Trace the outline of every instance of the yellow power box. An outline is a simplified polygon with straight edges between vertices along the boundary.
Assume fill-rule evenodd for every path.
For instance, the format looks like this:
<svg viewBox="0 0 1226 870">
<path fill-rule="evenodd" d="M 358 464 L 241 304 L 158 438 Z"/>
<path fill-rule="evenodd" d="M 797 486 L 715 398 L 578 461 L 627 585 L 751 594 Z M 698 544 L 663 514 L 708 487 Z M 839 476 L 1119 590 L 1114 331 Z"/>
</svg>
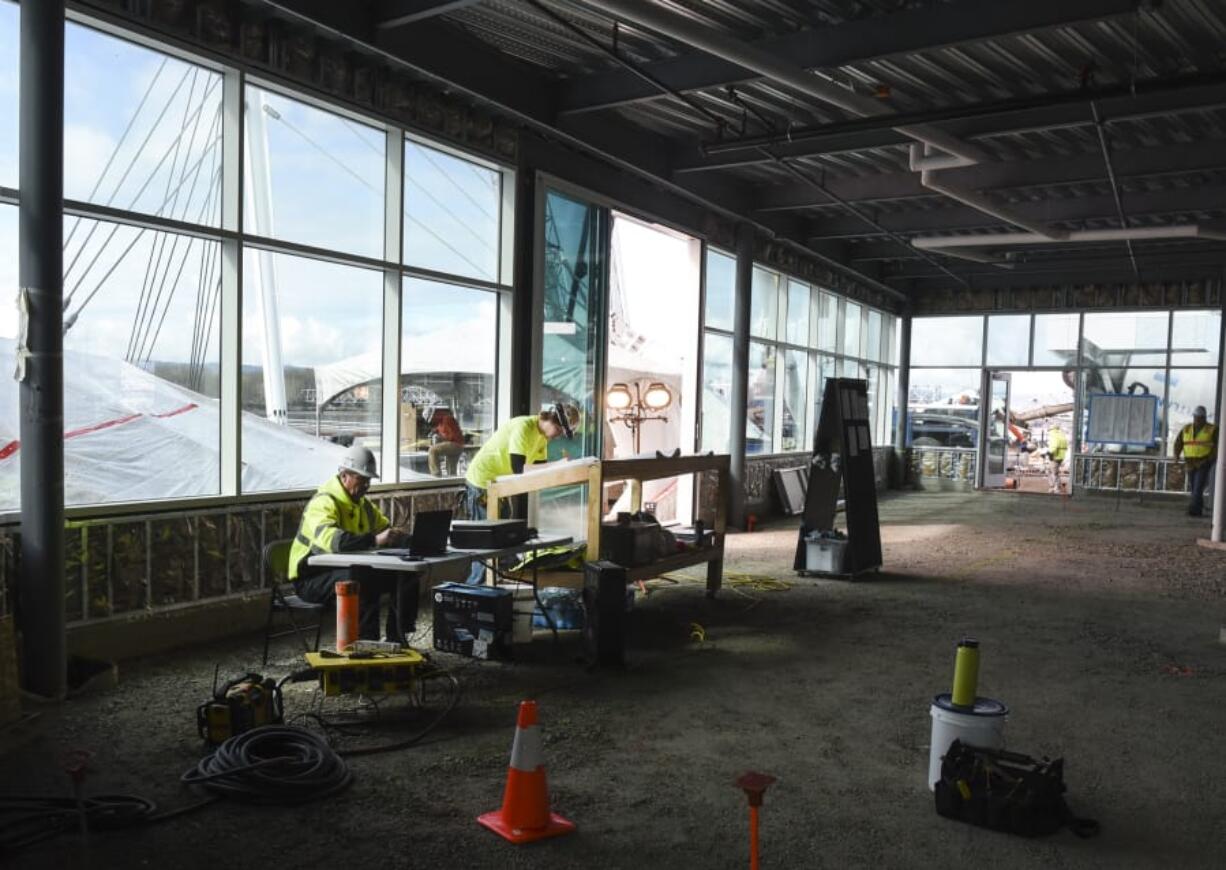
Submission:
<svg viewBox="0 0 1226 870">
<path fill-rule="evenodd" d="M 421 654 L 410 648 L 396 654 L 370 654 L 357 658 L 345 654 L 310 652 L 304 654 L 307 664 L 319 673 L 325 696 L 360 693 L 367 694 L 378 694 L 413 691 L 417 683 L 417 670 L 425 661 Z"/>
</svg>

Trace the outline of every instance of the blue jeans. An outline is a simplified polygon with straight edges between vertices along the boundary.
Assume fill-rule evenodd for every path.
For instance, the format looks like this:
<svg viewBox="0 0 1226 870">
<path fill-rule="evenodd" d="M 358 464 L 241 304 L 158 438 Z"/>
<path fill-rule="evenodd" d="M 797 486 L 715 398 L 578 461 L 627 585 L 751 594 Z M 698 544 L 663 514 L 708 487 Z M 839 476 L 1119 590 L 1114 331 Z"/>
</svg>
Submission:
<svg viewBox="0 0 1226 870">
<path fill-rule="evenodd" d="M 1205 462 L 1195 468 L 1190 468 L 1188 473 L 1191 496 L 1189 507 L 1189 514 L 1196 516 L 1202 515 L 1203 511 L 1204 492 L 1210 482 L 1214 467 L 1214 462 Z"/>
<path fill-rule="evenodd" d="M 483 520 L 487 518 L 487 513 L 484 501 L 487 491 L 466 483 L 465 497 L 468 506 L 469 518 L 473 520 Z M 484 578 L 485 566 L 480 561 L 474 561 L 468 577 L 465 582 L 470 585 L 480 585 Z"/>
</svg>

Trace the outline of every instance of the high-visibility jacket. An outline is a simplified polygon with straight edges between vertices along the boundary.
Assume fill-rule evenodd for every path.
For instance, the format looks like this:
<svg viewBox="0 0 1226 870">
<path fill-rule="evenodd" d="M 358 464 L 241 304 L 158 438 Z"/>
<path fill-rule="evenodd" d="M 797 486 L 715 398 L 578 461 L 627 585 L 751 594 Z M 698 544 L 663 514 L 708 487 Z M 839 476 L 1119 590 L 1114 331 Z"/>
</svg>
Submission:
<svg viewBox="0 0 1226 870">
<path fill-rule="evenodd" d="M 1216 428 L 1214 424 L 1207 423 L 1198 430 L 1194 430 L 1194 424 L 1187 424 L 1181 432 L 1182 454 L 1183 458 L 1194 465 L 1199 464 L 1213 453 L 1217 441 Z"/>
<path fill-rule="evenodd" d="M 368 498 L 364 497 L 355 503 L 343 486 L 338 476 L 330 479 L 320 487 L 307 504 L 290 551 L 288 575 L 291 580 L 298 578 L 304 559 L 311 555 L 352 551 L 373 548 L 375 534 L 389 527 L 390 522 Z"/>
<path fill-rule="evenodd" d="M 1052 429 L 1047 433 L 1049 453 L 1053 461 L 1060 462 L 1064 459 L 1067 453 L 1068 445 L 1067 437 L 1063 431 L 1059 429 Z"/>
</svg>

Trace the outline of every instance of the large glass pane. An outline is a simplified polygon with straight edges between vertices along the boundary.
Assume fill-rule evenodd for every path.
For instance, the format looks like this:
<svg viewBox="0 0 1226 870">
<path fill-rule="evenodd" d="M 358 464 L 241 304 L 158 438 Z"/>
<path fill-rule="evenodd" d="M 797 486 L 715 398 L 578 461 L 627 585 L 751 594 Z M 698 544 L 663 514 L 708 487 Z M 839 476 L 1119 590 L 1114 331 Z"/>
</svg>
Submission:
<svg viewBox="0 0 1226 870">
<path fill-rule="evenodd" d="M 862 328 L 862 306 L 845 300 L 844 309 L 843 342 L 842 351 L 846 356 L 861 356 L 862 350 L 861 332 Z"/>
<path fill-rule="evenodd" d="M 812 368 L 812 377 L 816 378 L 816 390 L 814 400 L 812 419 L 812 438 L 816 437 L 817 428 L 820 424 L 821 407 L 824 398 L 827 380 L 836 377 L 836 357 L 818 353 L 811 362 Z"/>
<path fill-rule="evenodd" d="M 864 366 L 856 360 L 848 359 L 844 358 L 839 361 L 839 376 L 843 378 L 864 378 Z"/>
<path fill-rule="evenodd" d="M 71 22 L 65 31 L 64 158 L 64 193 L 66 198 L 215 226 L 220 222 L 222 77 L 219 73 Z M 80 231 L 79 221 L 67 222 L 71 239 Z"/>
<path fill-rule="evenodd" d="M 883 335 L 882 330 L 882 315 L 879 311 L 868 309 L 866 321 L 867 337 L 867 344 L 863 354 L 865 358 L 874 361 L 880 361 L 884 359 L 882 344 Z"/>
<path fill-rule="evenodd" d="M 1030 329 L 1030 315 L 994 315 L 988 317 L 988 332 L 986 354 L 986 364 L 991 367 L 1004 366 L 1016 366 L 1025 367 L 1029 365 Z"/>
<path fill-rule="evenodd" d="M 243 490 L 248 491 L 313 488 L 333 474 L 343 450 L 339 445 L 362 444 L 379 456 L 381 437 L 382 353 L 382 272 L 250 249 L 245 252 L 242 348 L 242 426 Z M 277 284 L 257 283 L 257 273 L 275 273 Z"/>
<path fill-rule="evenodd" d="M 1172 453 L 1175 439 L 1184 426 L 1191 422 L 1194 409 L 1199 405 L 1206 407 L 1208 420 L 1212 423 L 1216 421 L 1215 409 L 1217 397 L 1217 371 L 1213 369 L 1171 369 L 1169 373 L 1166 440 L 1167 456 Z"/>
<path fill-rule="evenodd" d="M 983 320 L 981 316 L 957 316 L 949 317 L 913 318 L 910 357 L 910 366 L 980 366 L 982 357 Z"/>
<path fill-rule="evenodd" d="M 65 281 L 64 387 L 66 504 L 147 500 L 217 494 L 219 486 L 219 343 L 220 256 L 218 242 L 83 219 L 70 251 L 79 255 Z"/>
<path fill-rule="evenodd" d="M 753 270 L 752 283 L 750 325 L 750 335 L 773 340 L 777 334 L 777 327 L 779 296 L 779 274 L 755 266 Z"/>
<path fill-rule="evenodd" d="M 736 259 L 709 247 L 706 256 L 706 271 L 705 326 L 728 331 L 733 329 Z"/>
<path fill-rule="evenodd" d="M 1091 313 L 1084 316 L 1082 343 L 1083 359 L 1081 364 L 1117 368 L 1132 365 L 1165 365 L 1168 340 L 1169 313 L 1165 312 L 1123 312 L 1119 313 Z"/>
<path fill-rule="evenodd" d="M 807 347 L 809 343 L 810 290 L 808 285 L 797 281 L 789 281 L 786 318 L 786 342 Z"/>
<path fill-rule="evenodd" d="M 817 349 L 832 353 L 836 351 L 837 335 L 837 313 L 838 309 L 837 298 L 829 293 L 821 292 L 818 297 L 818 326 Z"/>
<path fill-rule="evenodd" d="M 1033 366 L 1065 366 L 1070 367 L 1076 365 L 1078 341 L 1078 314 L 1041 314 L 1034 317 L 1034 338 L 1032 362 Z"/>
<path fill-rule="evenodd" d="M 776 347 L 752 341 L 749 351 L 746 453 L 753 454 L 773 452 L 775 393 L 775 373 Z"/>
<path fill-rule="evenodd" d="M 605 345 L 604 314 L 607 273 L 606 229 L 609 218 L 608 210 L 549 191 L 545 197 L 544 276 L 541 401 L 546 404 L 558 401 L 575 402 L 583 415 L 574 440 L 555 439 L 549 443 L 549 459 L 559 459 L 564 449 L 573 457 L 598 455 L 601 436 L 594 412 L 604 405 L 593 397 Z M 586 495 L 584 487 L 566 487 L 543 493 L 539 500 L 538 526 L 543 529 L 582 536 Z"/>
<path fill-rule="evenodd" d="M 494 430 L 496 417 L 495 372 L 497 353 L 497 300 L 492 292 L 406 277 L 403 284 L 400 398 L 400 480 L 410 480 L 425 477 L 458 477 L 464 474 L 468 461 Z"/>
<path fill-rule="evenodd" d="M 245 230 L 256 235 L 375 258 L 384 256 L 384 191 L 386 160 L 386 138 L 382 130 L 251 85 L 246 87 L 246 156 Z"/>
<path fill-rule="evenodd" d="M 494 282 L 499 280 L 501 177 L 497 171 L 406 139 L 404 150 L 404 262 L 409 265 Z"/>
<path fill-rule="evenodd" d="M 704 339 L 703 362 L 703 394 L 702 399 L 701 452 L 714 451 L 718 453 L 729 452 L 730 426 L 731 422 L 730 409 L 732 364 L 732 338 L 723 335 L 707 332 Z"/>
<path fill-rule="evenodd" d="M 789 349 L 783 352 L 784 366 L 784 404 L 781 439 L 782 451 L 802 450 L 806 448 L 805 434 L 806 428 L 806 391 L 809 363 L 808 352 Z"/>
<path fill-rule="evenodd" d="M 18 171 L 17 153 L 18 145 L 18 71 L 19 67 L 18 36 L 18 24 L 19 6 L 11 3 L 0 3 L 0 118 L 10 119 L 0 125 L 0 186 L 17 187 Z"/>
<path fill-rule="evenodd" d="M 1176 311 L 1173 315 L 1171 347 L 1171 365 L 1217 366 L 1221 336 L 1221 310 L 1203 310 L 1201 311 Z"/>
<path fill-rule="evenodd" d="M 908 400 L 908 446 L 943 446 L 972 448 L 977 446 L 980 380 L 981 369 L 913 369 L 910 373 Z"/>
<path fill-rule="evenodd" d="M 15 341 L 17 334 L 18 240 L 17 235 L 17 208 L 0 204 L 0 347 L 4 348 L 5 359 L 1 363 L 10 374 L 15 366 Z M 0 444 L 5 446 L 17 443 L 19 438 L 18 415 L 19 411 L 17 382 L 11 377 L 0 377 L 0 432 Z M 19 506 L 19 452 L 0 449 L 0 511 L 16 510 Z"/>
</svg>

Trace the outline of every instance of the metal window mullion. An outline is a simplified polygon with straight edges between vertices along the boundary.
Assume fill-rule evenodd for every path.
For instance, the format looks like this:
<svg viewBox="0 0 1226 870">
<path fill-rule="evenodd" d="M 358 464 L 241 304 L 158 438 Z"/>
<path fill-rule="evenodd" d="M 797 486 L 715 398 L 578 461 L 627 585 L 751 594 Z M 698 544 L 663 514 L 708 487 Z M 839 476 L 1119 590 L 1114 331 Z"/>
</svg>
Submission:
<svg viewBox="0 0 1226 870">
<path fill-rule="evenodd" d="M 400 397 L 402 304 L 403 281 L 399 263 L 403 260 L 403 223 L 404 133 L 398 127 L 386 130 L 385 165 L 385 179 L 384 258 L 389 264 L 394 263 L 395 267 L 385 266 L 383 273 L 382 348 L 382 388 L 381 465 L 384 480 L 399 482 L 400 476 L 399 446 Z"/>
<path fill-rule="evenodd" d="M 223 79 L 222 228 L 232 234 L 221 241 L 221 287 L 219 435 L 220 447 L 220 469 L 219 496 L 235 496 L 241 494 L 241 404 L 242 256 L 242 193 L 243 173 L 242 156 L 244 81 L 241 71 L 227 69 Z"/>
<path fill-rule="evenodd" d="M 772 447 L 774 453 L 784 453 L 782 433 L 786 374 L 786 349 L 783 345 L 776 343 L 765 343 L 769 346 L 773 345 L 775 362 L 773 422 Z"/>
</svg>

